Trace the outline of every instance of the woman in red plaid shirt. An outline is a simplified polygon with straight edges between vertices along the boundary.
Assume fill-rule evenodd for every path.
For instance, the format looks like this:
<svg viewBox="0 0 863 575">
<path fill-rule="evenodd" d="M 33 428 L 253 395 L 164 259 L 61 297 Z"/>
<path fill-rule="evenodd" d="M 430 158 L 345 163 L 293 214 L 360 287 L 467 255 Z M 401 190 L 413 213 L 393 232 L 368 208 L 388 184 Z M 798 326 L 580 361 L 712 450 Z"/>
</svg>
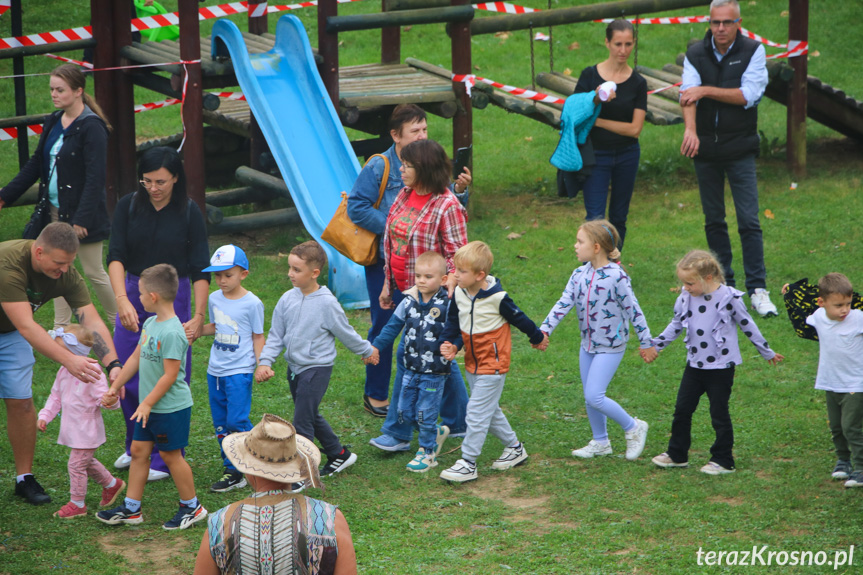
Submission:
<svg viewBox="0 0 863 575">
<path fill-rule="evenodd" d="M 446 260 L 449 279 L 447 285 L 451 295 L 455 285 L 453 257 L 458 249 L 467 243 L 466 211 L 449 188 L 452 165 L 442 146 L 433 140 L 423 139 L 408 144 L 401 151 L 401 174 L 405 187 L 399 192 L 389 212 L 384 230 L 383 247 L 385 281 L 379 300 L 381 309 L 394 309 L 403 298 L 402 292 L 415 284 L 414 269 L 416 258 L 426 251 L 438 251 Z M 404 347 L 400 344 L 397 354 L 397 368 L 390 404 L 380 437 L 371 440 L 370 444 L 387 451 L 409 451 L 413 433 L 411 426 L 398 421 L 398 401 L 404 370 L 403 359 Z M 453 362 L 453 373 L 447 380 L 442 401 L 457 406 L 456 426 L 461 426 L 454 434 L 463 435 L 467 398 L 466 388 L 457 365 Z M 441 444 L 449 433 L 448 426 L 440 426 L 442 435 L 437 439 Z"/>
</svg>

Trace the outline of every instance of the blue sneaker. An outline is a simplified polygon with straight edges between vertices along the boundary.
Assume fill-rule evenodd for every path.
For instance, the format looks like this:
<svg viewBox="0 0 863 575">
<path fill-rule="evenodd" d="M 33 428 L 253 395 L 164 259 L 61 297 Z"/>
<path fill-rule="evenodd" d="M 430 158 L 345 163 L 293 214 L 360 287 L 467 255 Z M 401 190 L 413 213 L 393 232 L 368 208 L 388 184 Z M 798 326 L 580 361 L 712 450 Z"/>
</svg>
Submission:
<svg viewBox="0 0 863 575">
<path fill-rule="evenodd" d="M 163 529 L 168 530 L 185 529 L 197 522 L 207 517 L 208 513 L 200 503 L 195 507 L 186 506 L 181 504 L 178 511 L 173 518 L 163 524 Z"/>
<path fill-rule="evenodd" d="M 405 452 L 410 450 L 410 442 L 404 442 L 385 434 L 377 438 L 372 439 L 369 441 L 370 445 L 374 446 L 384 451 L 391 452 Z"/>
</svg>

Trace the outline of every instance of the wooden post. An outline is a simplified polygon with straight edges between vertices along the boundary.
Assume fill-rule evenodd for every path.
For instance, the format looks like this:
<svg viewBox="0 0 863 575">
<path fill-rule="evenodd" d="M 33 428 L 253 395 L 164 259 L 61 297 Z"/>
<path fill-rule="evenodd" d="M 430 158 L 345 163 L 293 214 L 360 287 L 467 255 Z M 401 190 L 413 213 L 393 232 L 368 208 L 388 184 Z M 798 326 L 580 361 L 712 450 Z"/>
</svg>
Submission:
<svg viewBox="0 0 863 575">
<path fill-rule="evenodd" d="M 15 112 L 17 116 L 26 116 L 26 90 L 24 74 L 24 56 L 18 56 L 13 59 L 13 73 L 16 77 L 13 82 L 14 88 Z M 25 127 L 18 130 L 17 140 L 19 168 L 23 167 L 30 158 L 29 150 L 28 131 Z M 21 0 L 12 0 L 11 7 L 11 32 L 13 36 L 23 36 L 22 8 Z"/>
<path fill-rule="evenodd" d="M 396 64 L 401 62 L 400 47 L 400 27 L 386 27 L 381 29 L 381 63 L 386 64 Z M 387 11 L 387 4 L 386 0 L 381 0 L 382 6 L 382 11 Z"/>
<path fill-rule="evenodd" d="M 254 114 L 250 112 L 250 121 L 249 125 L 250 137 L 250 166 L 254 169 L 261 170 L 261 156 L 269 151 L 266 141 Z M 248 6 L 248 29 L 251 34 L 261 35 L 268 32 L 267 0 L 250 0 Z"/>
<path fill-rule="evenodd" d="M 339 107 L 339 66 L 338 33 L 327 33 L 327 18 L 338 14 L 338 5 L 336 0 L 320 0 L 318 7 L 318 22 L 319 54 L 323 60 L 319 70 L 324 85 L 332 101 L 334 108 L 338 113 Z"/>
<path fill-rule="evenodd" d="M 789 85 L 787 109 L 787 162 L 794 176 L 801 178 L 806 176 L 807 166 L 806 138 L 808 55 L 803 55 L 788 59 L 794 72 L 794 76 Z M 808 32 L 809 0 L 789 0 L 789 41 L 794 40 L 808 43 Z"/>
<path fill-rule="evenodd" d="M 188 196 L 197 203 L 202 213 L 206 213 L 205 198 L 205 175 L 203 135 L 203 98 L 199 20 L 197 0 L 179 0 L 180 40 L 180 56 L 182 61 L 193 62 L 184 65 L 187 78 L 182 111 L 183 122 L 185 127 L 185 142 L 183 148 L 183 154 Z"/>
<path fill-rule="evenodd" d="M 472 74 L 471 45 L 471 21 L 463 21 L 461 22 L 453 22 L 450 26 L 452 61 L 452 70 L 455 75 Z M 471 100 L 467 93 L 465 83 L 455 81 L 453 87 L 459 103 L 459 109 L 453 119 L 453 156 L 459 148 L 471 146 L 472 142 L 472 109 Z M 452 0 L 452 6 L 470 5 L 470 0 Z"/>
<path fill-rule="evenodd" d="M 91 25 L 93 37 L 97 42 L 94 48 L 93 65 L 97 69 L 115 66 L 115 60 L 113 28 L 113 0 L 91 0 Z M 118 121 L 115 94 L 112 83 L 115 72 L 95 72 L 93 76 L 93 94 L 112 126 L 117 125 Z M 110 214 L 113 214 L 113 210 L 120 195 L 119 188 L 119 147 L 117 141 L 118 136 L 116 131 L 111 132 L 107 151 L 106 188 L 107 207 Z"/>
<path fill-rule="evenodd" d="M 116 159 L 118 163 L 117 186 L 118 197 L 133 192 L 138 188 L 137 177 L 136 136 L 134 106 L 134 87 L 131 75 L 120 70 L 111 72 L 110 80 L 115 102 L 115 116 L 113 145 L 116 149 Z M 127 65 L 129 61 L 119 56 L 120 50 L 133 42 L 130 24 L 132 16 L 130 2 L 118 2 L 114 0 L 112 9 L 113 31 L 113 45 L 115 65 Z"/>
</svg>

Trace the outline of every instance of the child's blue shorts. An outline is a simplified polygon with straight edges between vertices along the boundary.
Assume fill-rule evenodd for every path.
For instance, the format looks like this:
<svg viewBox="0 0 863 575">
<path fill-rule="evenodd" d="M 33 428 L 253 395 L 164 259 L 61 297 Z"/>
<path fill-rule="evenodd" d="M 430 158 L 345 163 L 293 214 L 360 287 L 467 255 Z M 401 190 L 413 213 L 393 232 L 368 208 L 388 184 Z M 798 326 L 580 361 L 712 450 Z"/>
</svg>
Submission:
<svg viewBox="0 0 863 575">
<path fill-rule="evenodd" d="M 161 452 L 174 451 L 186 447 L 189 441 L 191 414 L 191 406 L 179 411 L 168 413 L 151 413 L 147 422 L 147 426 L 144 428 L 141 421 L 136 422 L 133 435 L 133 440 L 138 441 L 154 442 L 154 448 Z"/>
</svg>

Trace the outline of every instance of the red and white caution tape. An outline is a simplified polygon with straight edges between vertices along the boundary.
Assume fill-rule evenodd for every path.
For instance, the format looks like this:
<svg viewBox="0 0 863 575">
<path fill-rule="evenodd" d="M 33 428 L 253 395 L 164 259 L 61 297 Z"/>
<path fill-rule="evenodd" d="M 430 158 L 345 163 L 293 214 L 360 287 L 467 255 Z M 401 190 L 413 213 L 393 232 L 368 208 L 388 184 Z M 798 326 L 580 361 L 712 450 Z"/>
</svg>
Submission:
<svg viewBox="0 0 863 575">
<path fill-rule="evenodd" d="M 472 5 L 475 9 L 493 12 L 497 12 L 511 14 L 519 14 L 530 13 L 541 10 L 512 4 L 505 2 L 485 2 Z"/>
<path fill-rule="evenodd" d="M 133 108 L 135 113 L 139 113 L 145 111 L 161 108 L 174 105 L 181 104 L 182 100 L 171 98 L 162 101 L 137 105 Z"/>
<path fill-rule="evenodd" d="M 18 128 L 0 128 L 0 141 L 16 140 L 18 136 Z M 27 132 L 28 136 L 39 136 L 42 132 L 43 126 L 40 124 L 27 126 Z"/>
<path fill-rule="evenodd" d="M 11 5 L 11 0 L 0 0 L 0 15 L 4 14 L 4 13 L 10 9 Z"/>
<path fill-rule="evenodd" d="M 218 97 L 230 100 L 240 100 L 245 101 L 246 99 L 242 92 L 211 92 L 210 94 L 218 96 Z"/>
<path fill-rule="evenodd" d="M 265 1 L 256 5 L 249 17 L 261 17 L 267 12 L 268 8 L 268 3 Z"/>
<path fill-rule="evenodd" d="M 464 83 L 468 95 L 470 96 L 474 85 L 478 81 L 490 85 L 503 91 L 522 98 L 544 103 L 563 104 L 565 100 L 557 97 L 529 90 L 503 84 L 478 76 L 472 74 L 468 75 L 457 75 L 453 74 L 451 79 L 455 82 Z"/>
<path fill-rule="evenodd" d="M 709 21 L 709 16 L 687 16 L 685 17 L 673 17 L 651 18 L 629 19 L 627 20 L 633 24 L 677 24 L 700 23 L 705 23 Z M 593 20 L 597 23 L 610 23 L 616 19 L 607 18 L 605 19 Z"/>
<path fill-rule="evenodd" d="M 741 33 L 745 36 L 749 38 L 757 41 L 768 46 L 780 48 L 786 48 L 789 46 L 786 44 L 776 43 L 764 38 L 759 35 L 744 28 L 740 28 Z"/>
<path fill-rule="evenodd" d="M 78 65 L 85 68 L 89 69 L 93 69 L 93 64 L 88 62 L 80 61 L 56 55 L 48 53 L 45 54 L 45 56 L 61 61 Z"/>
<path fill-rule="evenodd" d="M 653 90 L 647 92 L 648 95 L 655 94 L 681 85 L 683 81 Z"/>
<path fill-rule="evenodd" d="M 534 39 L 536 41 L 542 41 L 547 42 L 551 40 L 550 36 L 541 32 L 537 31 L 535 34 Z"/>
<path fill-rule="evenodd" d="M 788 45 L 788 50 L 782 53 L 773 55 L 768 55 L 766 59 L 789 58 L 797 57 L 808 54 L 808 42 L 792 40 L 789 40 Z"/>
</svg>

